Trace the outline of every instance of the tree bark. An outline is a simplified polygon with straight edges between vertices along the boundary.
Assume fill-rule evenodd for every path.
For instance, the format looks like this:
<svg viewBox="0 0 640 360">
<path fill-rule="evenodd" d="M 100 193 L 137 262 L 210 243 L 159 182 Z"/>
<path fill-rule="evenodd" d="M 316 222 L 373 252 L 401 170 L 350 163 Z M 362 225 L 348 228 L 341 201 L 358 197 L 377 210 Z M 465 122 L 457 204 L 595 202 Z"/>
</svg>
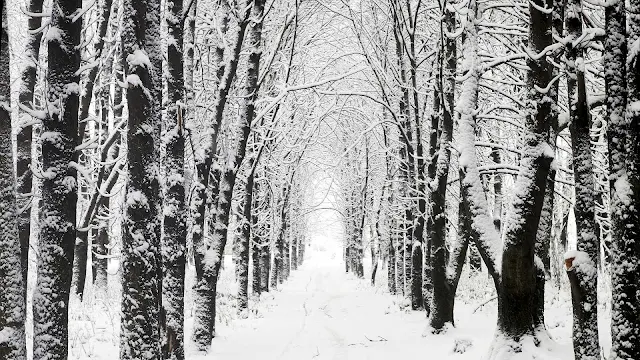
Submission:
<svg viewBox="0 0 640 360">
<path fill-rule="evenodd" d="M 437 157 L 432 160 L 436 163 L 436 174 L 432 181 L 438 186 L 430 192 L 429 201 L 432 205 L 432 211 L 430 215 L 433 219 L 430 231 L 433 292 L 432 305 L 430 316 L 430 326 L 438 333 L 452 317 L 453 308 L 450 299 L 454 294 L 447 281 L 447 276 L 446 272 L 449 256 L 446 246 L 446 195 L 450 157 L 450 151 L 449 146 L 452 140 L 453 132 L 453 119 L 455 90 L 456 58 L 456 41 L 445 34 L 455 32 L 455 11 L 449 10 L 445 4 L 442 9 L 444 20 L 441 26 L 441 45 L 443 72 L 441 79 L 440 90 L 443 96 L 442 111 L 442 130 Z"/>
<path fill-rule="evenodd" d="M 625 9 L 625 2 L 618 2 L 607 4 L 605 12 L 607 33 L 605 44 L 605 77 L 607 92 L 607 109 L 609 117 L 609 147 L 611 195 L 612 202 L 611 211 L 613 227 L 613 246 L 612 283 L 613 287 L 612 308 L 612 359 L 627 359 L 640 358 L 640 318 L 638 314 L 638 304 L 640 300 L 640 250 L 639 233 L 640 215 L 638 207 L 640 200 L 640 131 L 638 126 L 640 115 L 637 105 L 640 100 L 640 62 L 635 50 L 640 33 L 640 3 L 636 0 L 632 0 L 629 9 Z M 627 27 L 625 13 L 630 14 Z"/>
<path fill-rule="evenodd" d="M 27 284 L 29 244 L 30 238 L 32 193 L 33 189 L 32 154 L 32 123 L 35 119 L 23 108 L 35 110 L 34 91 L 37 80 L 37 73 L 42 31 L 37 31 L 41 26 L 42 18 L 38 16 L 31 16 L 28 21 L 28 33 L 24 56 L 26 63 L 22 68 L 20 76 L 22 84 L 18 96 L 18 100 L 20 104 L 18 119 L 19 125 L 16 144 L 16 169 L 18 201 L 18 232 L 21 249 L 21 262 L 25 302 L 27 294 Z M 41 13 L 43 8 L 43 0 L 31 0 L 27 8 L 30 13 Z"/>
<path fill-rule="evenodd" d="M 590 129 L 591 123 L 584 70 L 584 51 L 580 44 L 574 44 L 582 34 L 582 5 L 580 0 L 569 0 L 565 12 L 565 25 L 570 40 L 567 44 L 566 58 L 567 76 L 567 86 L 569 98 L 569 111 L 575 185 L 575 203 L 574 210 L 578 237 L 577 244 L 578 250 L 585 253 L 586 260 L 578 262 L 576 258 L 573 266 L 567 264 L 567 273 L 571 283 L 574 315 L 573 332 L 574 351 L 576 359 L 585 359 L 596 360 L 600 358 L 597 317 L 597 259 L 599 259 L 600 246 L 595 227 L 595 191 Z"/>
<path fill-rule="evenodd" d="M 72 164 L 75 160 L 75 149 L 77 141 L 79 94 L 79 80 L 80 53 L 81 19 L 73 20 L 74 15 L 82 6 L 81 1 L 68 1 L 54 0 L 51 9 L 51 29 L 57 29 L 59 35 L 53 39 L 49 34 L 48 51 L 49 67 L 47 75 L 46 103 L 46 118 L 43 123 L 41 139 L 42 143 L 42 167 L 45 171 L 42 187 L 42 202 L 40 210 L 40 237 L 38 247 L 37 283 L 33 303 L 34 324 L 33 353 L 34 360 L 47 359 L 47 360 L 66 359 L 68 352 L 68 308 L 74 253 L 77 192 L 76 169 Z"/>
<path fill-rule="evenodd" d="M 15 184 L 12 144 L 10 70 L 8 26 L 5 1 L 1 0 L 0 5 L 2 24 L 0 44 L 0 206 L 3 210 L 0 219 L 0 290 L 0 335 L 0 358 L 10 360 L 25 360 L 27 355 L 26 348 L 25 326 L 26 318 L 26 304 L 24 293 L 23 275 L 21 269 L 21 249 L 18 228 L 18 219 Z"/>
<path fill-rule="evenodd" d="M 161 7 L 159 2 L 146 0 L 125 0 L 122 34 L 124 55 L 127 63 L 126 67 L 127 99 L 129 118 L 127 141 L 128 178 L 127 183 L 122 250 L 122 314 L 120 340 L 120 359 L 161 358 L 161 322 L 160 318 L 162 287 L 160 236 L 161 228 L 161 215 L 160 186 L 157 172 L 160 167 L 160 140 L 162 85 L 161 81 L 162 57 L 160 30 Z"/>
<path fill-rule="evenodd" d="M 237 7 L 243 11 L 251 11 L 251 16 L 247 14 L 241 15 L 240 26 L 237 33 L 232 57 L 227 70 L 231 71 L 228 76 L 233 78 L 246 27 L 251 23 L 250 33 L 248 37 L 249 56 L 244 94 L 240 112 L 240 120 L 235 130 L 236 134 L 235 139 L 230 148 L 235 152 L 224 166 L 220 179 L 215 214 L 213 221 L 213 240 L 206 251 L 215 254 L 204 266 L 205 291 L 211 295 L 206 295 L 201 301 L 205 304 L 200 307 L 206 312 L 206 309 L 215 314 L 215 299 L 216 289 L 215 284 L 219 277 L 220 268 L 224 258 L 224 250 L 227 239 L 228 227 L 232 196 L 237 174 L 245 157 L 250 128 L 254 115 L 255 102 L 257 95 L 257 81 L 261 51 L 261 38 L 264 4 L 264 0 L 253 0 L 251 7 L 248 2 L 241 2 Z M 212 337 L 215 333 L 215 317 L 205 321 L 209 316 L 201 312 L 196 312 L 194 339 L 199 350 L 208 350 L 210 346 Z M 228 89 L 219 89 L 221 95 L 228 93 Z M 226 80 L 223 76 L 220 87 L 224 86 Z M 216 140 L 214 135 L 214 146 Z"/>
<path fill-rule="evenodd" d="M 552 67 L 545 57 L 535 58 L 527 57 L 528 72 L 526 77 L 527 93 L 523 155 L 520 161 L 520 171 L 515 184 L 515 200 L 511 207 L 505 228 L 501 273 L 502 277 L 498 294 L 498 329 L 495 342 L 491 350 L 491 358 L 497 358 L 504 349 L 504 338 L 520 342 L 523 336 L 534 334 L 536 283 L 536 268 L 534 260 L 534 249 L 550 165 L 553 157 L 547 138 L 551 120 L 552 103 L 545 94 L 537 90 L 546 88 L 551 81 Z M 529 53 L 538 54 L 552 43 L 551 14 L 542 9 L 552 9 L 553 4 L 551 0 L 534 0 L 529 3 L 530 24 L 528 40 Z"/>
<path fill-rule="evenodd" d="M 167 65 L 168 69 L 167 84 L 167 113 L 164 118 L 162 143 L 164 147 L 162 163 L 166 170 L 164 187 L 163 208 L 163 230 L 161 242 L 163 276 L 162 281 L 162 309 L 164 321 L 163 328 L 163 358 L 169 360 L 184 360 L 184 302 L 187 230 L 186 223 L 187 210 L 185 202 L 185 166 L 184 105 L 184 83 L 183 24 L 181 20 L 183 13 L 183 0 L 172 0 L 168 5 L 166 20 L 169 40 L 167 42 Z"/>
<path fill-rule="evenodd" d="M 241 318 L 246 318 L 248 314 L 249 274 L 250 250 L 251 243 L 252 227 L 250 223 L 251 219 L 252 207 L 253 202 L 252 198 L 254 183 L 254 179 L 253 174 L 250 174 L 245 182 L 241 222 L 240 223 L 241 228 L 237 242 L 239 250 L 239 256 L 237 264 L 238 274 L 238 292 L 237 309 L 238 313 Z"/>
</svg>

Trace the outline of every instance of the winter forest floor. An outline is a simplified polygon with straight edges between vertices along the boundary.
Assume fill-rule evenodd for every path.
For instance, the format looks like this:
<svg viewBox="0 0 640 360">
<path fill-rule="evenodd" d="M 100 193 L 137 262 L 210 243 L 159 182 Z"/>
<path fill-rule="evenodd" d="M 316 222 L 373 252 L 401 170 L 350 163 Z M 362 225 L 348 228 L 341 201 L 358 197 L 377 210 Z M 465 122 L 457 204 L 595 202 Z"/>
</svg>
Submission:
<svg viewBox="0 0 640 360">
<path fill-rule="evenodd" d="M 456 327 L 440 335 L 433 335 L 427 330 L 424 312 L 407 310 L 402 297 L 389 295 L 386 289 L 386 268 L 378 269 L 377 286 L 371 286 L 369 278 L 359 279 L 345 273 L 339 243 L 331 244 L 313 242 L 305 262 L 279 289 L 252 300 L 252 310 L 247 319 L 238 319 L 235 313 L 233 270 L 231 259 L 227 258 L 219 299 L 217 331 L 209 354 L 198 354 L 187 341 L 186 359 L 250 360 L 258 358 L 265 360 L 344 359 L 383 359 L 412 358 L 417 355 L 435 359 L 481 359 L 485 357 L 493 340 L 497 312 L 495 300 L 479 306 L 494 296 L 492 286 L 486 274 L 463 275 L 456 302 Z M 72 306 L 83 311 L 72 311 L 71 328 L 71 359 L 114 359 L 118 357 L 119 297 L 108 295 L 106 301 L 93 299 L 84 303 L 72 302 Z M 553 341 L 543 343 L 544 350 L 535 359 L 572 359 L 570 299 L 568 293 L 550 300 L 547 305 L 547 328 Z M 187 290 L 186 336 L 188 340 L 192 329 L 191 301 Z M 609 324 L 601 324 L 603 331 Z M 600 333 L 604 340 L 609 335 Z"/>
</svg>

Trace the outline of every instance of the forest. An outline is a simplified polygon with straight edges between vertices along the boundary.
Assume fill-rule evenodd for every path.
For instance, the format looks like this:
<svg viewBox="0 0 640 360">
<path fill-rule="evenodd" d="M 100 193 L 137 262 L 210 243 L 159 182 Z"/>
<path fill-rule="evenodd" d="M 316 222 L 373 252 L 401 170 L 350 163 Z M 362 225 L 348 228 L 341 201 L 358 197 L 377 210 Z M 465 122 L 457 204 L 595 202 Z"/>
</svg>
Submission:
<svg viewBox="0 0 640 360">
<path fill-rule="evenodd" d="M 640 0 L 1 0 L 2 18 L 0 68 L 0 360 L 133 359 L 368 359 L 411 358 L 513 360 L 640 360 Z"/>
</svg>

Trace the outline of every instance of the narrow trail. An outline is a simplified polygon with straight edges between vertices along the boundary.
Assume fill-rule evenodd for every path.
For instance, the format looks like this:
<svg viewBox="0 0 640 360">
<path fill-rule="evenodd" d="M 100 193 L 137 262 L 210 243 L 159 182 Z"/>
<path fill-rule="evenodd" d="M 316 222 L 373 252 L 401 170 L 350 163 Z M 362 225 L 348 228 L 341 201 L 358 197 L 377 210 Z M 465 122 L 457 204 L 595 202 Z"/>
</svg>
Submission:
<svg viewBox="0 0 640 360">
<path fill-rule="evenodd" d="M 345 273 L 339 250 L 334 252 L 322 251 L 312 253 L 301 268 L 293 272 L 288 280 L 278 290 L 272 291 L 265 301 L 259 305 L 262 317 L 253 315 L 248 319 L 234 320 L 231 326 L 221 327 L 208 354 L 198 359 L 269 360 L 384 360 L 419 357 L 434 359 L 476 360 L 484 358 L 493 340 L 495 325 L 495 309 L 475 313 L 476 304 L 470 305 L 458 301 L 456 309 L 458 327 L 450 329 L 443 335 L 424 335 L 427 323 L 424 312 L 401 310 L 398 304 L 400 298 L 390 295 L 380 287 L 372 287 L 367 279 L 359 279 Z M 565 354 L 559 357 L 539 356 L 540 360 L 569 359 L 571 354 L 565 346 Z"/>
<path fill-rule="evenodd" d="M 391 339 L 397 338 L 402 324 L 390 325 L 385 313 L 389 305 L 389 297 L 378 293 L 364 280 L 356 279 L 344 272 L 344 264 L 327 254 L 317 253 L 312 255 L 302 267 L 291 274 L 290 278 L 275 292 L 274 307 L 266 312 L 261 319 L 237 320 L 237 327 L 223 329 L 214 340 L 208 359 L 272 359 L 276 360 L 327 359 L 366 359 L 379 352 L 381 347 Z"/>
</svg>

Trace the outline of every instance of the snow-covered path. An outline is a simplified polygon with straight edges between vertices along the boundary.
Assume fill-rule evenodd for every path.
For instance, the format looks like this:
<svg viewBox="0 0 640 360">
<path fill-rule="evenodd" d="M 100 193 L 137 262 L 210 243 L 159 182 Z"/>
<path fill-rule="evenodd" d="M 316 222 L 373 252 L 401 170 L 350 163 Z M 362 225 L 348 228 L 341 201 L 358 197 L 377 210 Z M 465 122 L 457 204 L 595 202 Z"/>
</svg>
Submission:
<svg viewBox="0 0 640 360">
<path fill-rule="evenodd" d="M 312 255 L 301 269 L 294 272 L 286 283 L 268 301 L 273 306 L 264 312 L 264 317 L 234 320 L 230 327 L 222 327 L 213 341 L 211 352 L 201 359 L 268 360 L 340 359 L 388 359 L 418 355 L 436 359 L 480 359 L 485 355 L 492 340 L 496 314 L 492 311 L 471 315 L 470 307 L 461 304 L 459 312 L 466 317 L 461 328 L 452 329 L 444 335 L 422 335 L 426 326 L 426 320 L 423 312 L 401 310 L 397 303 L 400 298 L 391 296 L 378 287 L 372 287 L 367 280 L 357 279 L 344 272 L 344 267 L 336 253 L 320 252 Z"/>
<path fill-rule="evenodd" d="M 257 320 L 237 321 L 238 327 L 222 329 L 214 341 L 210 357 L 217 359 L 255 359 L 257 354 L 262 359 L 354 359 L 369 358 L 380 351 L 389 348 L 383 343 L 400 335 L 389 326 L 388 322 L 380 321 L 385 316 L 384 311 L 389 301 L 382 296 L 372 296 L 372 292 L 361 288 L 362 282 L 344 273 L 344 268 L 334 261 L 321 261 L 314 257 L 300 269 L 292 273 L 291 277 L 275 296 L 276 306 L 263 317 Z"/>
</svg>

